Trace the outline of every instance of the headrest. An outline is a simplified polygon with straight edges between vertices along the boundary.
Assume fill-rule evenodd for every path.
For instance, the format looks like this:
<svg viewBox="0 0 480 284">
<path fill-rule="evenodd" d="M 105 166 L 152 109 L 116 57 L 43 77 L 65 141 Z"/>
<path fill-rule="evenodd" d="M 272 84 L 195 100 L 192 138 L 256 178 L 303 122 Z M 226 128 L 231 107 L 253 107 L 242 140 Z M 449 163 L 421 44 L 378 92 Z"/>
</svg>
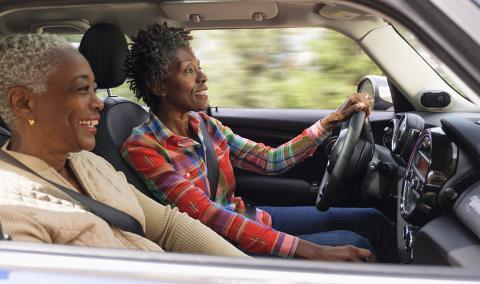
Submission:
<svg viewBox="0 0 480 284">
<path fill-rule="evenodd" d="M 123 68 L 127 56 L 128 48 L 127 42 L 123 33 L 117 26 L 107 23 L 100 23 L 90 27 L 84 35 L 79 46 L 79 51 L 86 57 L 92 68 L 98 88 L 102 89 L 113 88 L 122 84 L 126 79 Z"/>
</svg>

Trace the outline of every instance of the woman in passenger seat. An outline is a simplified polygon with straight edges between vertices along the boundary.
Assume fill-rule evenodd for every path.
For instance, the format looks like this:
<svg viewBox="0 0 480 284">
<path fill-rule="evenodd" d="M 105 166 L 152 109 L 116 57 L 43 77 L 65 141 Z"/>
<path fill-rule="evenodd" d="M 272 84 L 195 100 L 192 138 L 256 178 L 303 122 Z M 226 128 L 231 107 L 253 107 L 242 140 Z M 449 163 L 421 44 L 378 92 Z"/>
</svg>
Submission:
<svg viewBox="0 0 480 284">
<path fill-rule="evenodd" d="M 66 41 L 48 34 L 30 34 L 10 37 L 0 42 L 0 115 L 12 132 L 11 139 L 0 149 L 0 217 L 3 233 L 18 241 L 98 247 L 137 249 L 148 251 L 164 251 L 232 256 L 246 256 L 243 253 L 198 221 L 168 206 L 161 205 L 145 196 L 128 184 L 124 175 L 116 170 L 104 159 L 90 152 L 95 147 L 95 133 L 103 103 L 96 95 L 96 86 L 91 68 L 85 58 Z M 89 207 L 64 192 L 60 187 L 82 194 L 130 215 L 139 226 L 137 233 L 111 225 L 99 216 L 89 212 Z"/>
<path fill-rule="evenodd" d="M 219 121 L 201 112 L 208 107 L 207 77 L 201 69 L 199 60 L 189 46 L 190 34 L 182 29 L 154 24 L 134 37 L 126 64 L 127 78 L 131 78 L 131 88 L 138 99 L 142 99 L 150 109 L 149 119 L 133 130 L 132 135 L 124 142 L 122 153 L 127 162 L 137 171 L 160 202 L 168 202 L 202 222 L 250 254 L 328 260 L 374 260 L 373 250 L 384 259 L 395 250 L 393 224 L 382 214 L 374 209 L 362 208 L 333 208 L 322 214 L 312 206 L 302 207 L 271 207 L 257 208 L 250 220 L 247 216 L 245 204 L 240 197 L 234 195 L 236 185 L 232 167 L 236 167 L 263 174 L 280 174 L 313 154 L 337 123 L 346 120 L 355 112 L 364 111 L 368 114 L 372 102 L 366 94 L 354 94 L 336 111 L 314 124 L 292 140 L 277 148 L 271 148 L 236 135 Z M 218 160 L 219 174 L 216 197 L 211 199 L 203 143 L 199 118 L 205 123 Z"/>
</svg>

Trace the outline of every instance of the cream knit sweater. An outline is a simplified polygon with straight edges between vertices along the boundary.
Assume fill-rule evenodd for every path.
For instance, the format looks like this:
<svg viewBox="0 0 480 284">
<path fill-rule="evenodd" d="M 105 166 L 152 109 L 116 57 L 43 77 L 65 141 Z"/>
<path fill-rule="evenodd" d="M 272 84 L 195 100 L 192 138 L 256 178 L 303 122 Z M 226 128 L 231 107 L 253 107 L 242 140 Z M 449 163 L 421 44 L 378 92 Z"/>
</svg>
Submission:
<svg viewBox="0 0 480 284">
<path fill-rule="evenodd" d="M 90 197 L 127 213 L 138 220 L 145 230 L 146 238 L 111 226 L 102 219 L 89 212 L 80 204 L 61 191 L 37 176 L 0 159 L 0 220 L 4 233 L 9 234 L 15 241 L 20 241 L 100 247 L 138 249 L 148 251 L 162 251 L 231 256 L 246 256 L 206 226 L 175 209 L 161 205 L 145 196 L 128 183 L 123 173 L 117 171 L 104 159 L 90 152 L 83 151 L 70 155 L 68 162 L 85 190 Z M 61 175 L 43 161 L 35 157 L 11 151 L 6 148 L 7 142 L 1 151 L 20 162 L 45 178 L 75 190 Z"/>
</svg>

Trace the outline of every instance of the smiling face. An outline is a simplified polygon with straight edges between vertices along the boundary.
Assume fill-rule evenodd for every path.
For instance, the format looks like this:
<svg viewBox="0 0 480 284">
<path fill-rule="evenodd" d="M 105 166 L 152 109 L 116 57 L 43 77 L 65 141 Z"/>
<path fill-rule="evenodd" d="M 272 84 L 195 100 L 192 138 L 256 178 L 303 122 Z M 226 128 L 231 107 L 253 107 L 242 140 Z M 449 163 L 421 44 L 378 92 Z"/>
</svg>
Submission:
<svg viewBox="0 0 480 284">
<path fill-rule="evenodd" d="M 206 82 L 208 78 L 201 70 L 199 61 L 193 52 L 190 47 L 182 47 L 177 49 L 169 66 L 168 78 L 163 83 L 163 89 L 160 96 L 162 98 L 161 107 L 170 111 L 175 111 L 183 113 L 191 111 L 200 111 L 208 108 L 208 99 Z"/>
<path fill-rule="evenodd" d="M 46 150 L 55 153 L 77 152 L 81 150 L 92 150 L 95 145 L 95 140 L 96 126 L 100 118 L 99 112 L 103 107 L 103 103 L 95 94 L 96 85 L 94 81 L 94 76 L 89 64 L 83 56 L 75 50 L 69 48 L 60 50 L 61 62 L 55 71 L 51 73 L 46 82 L 47 90 L 43 94 L 35 95 L 33 103 L 33 116 L 35 119 L 35 123 L 31 128 L 39 139 L 38 140 Z"/>
</svg>

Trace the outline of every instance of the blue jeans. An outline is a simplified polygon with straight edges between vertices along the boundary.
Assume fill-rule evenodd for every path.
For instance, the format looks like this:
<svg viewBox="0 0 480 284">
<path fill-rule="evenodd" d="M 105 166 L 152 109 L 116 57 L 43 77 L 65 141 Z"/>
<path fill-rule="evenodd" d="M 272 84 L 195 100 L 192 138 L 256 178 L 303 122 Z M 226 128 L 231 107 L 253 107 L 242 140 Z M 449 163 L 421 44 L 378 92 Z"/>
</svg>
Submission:
<svg viewBox="0 0 480 284">
<path fill-rule="evenodd" d="M 259 208 L 268 212 L 272 217 L 272 227 L 277 230 L 287 233 L 320 245 L 340 246 L 349 244 L 370 250 L 376 254 L 378 260 L 383 261 L 395 261 L 396 257 L 396 250 L 395 229 L 394 225 L 387 217 L 377 210 L 372 208 L 331 208 L 325 212 L 321 212 L 312 206 L 280 207 L 264 206 Z"/>
</svg>

